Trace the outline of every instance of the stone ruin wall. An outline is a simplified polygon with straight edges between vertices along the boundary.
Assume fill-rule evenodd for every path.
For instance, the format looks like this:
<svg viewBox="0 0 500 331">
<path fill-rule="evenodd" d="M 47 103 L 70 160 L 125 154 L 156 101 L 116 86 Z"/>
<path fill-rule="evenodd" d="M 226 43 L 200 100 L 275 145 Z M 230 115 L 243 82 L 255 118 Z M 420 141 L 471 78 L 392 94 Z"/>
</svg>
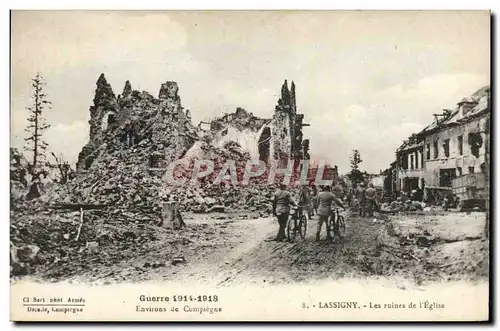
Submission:
<svg viewBox="0 0 500 331">
<path fill-rule="evenodd" d="M 90 128 L 89 141 L 80 152 L 77 164 L 77 171 L 84 171 L 89 168 L 104 143 L 105 138 L 108 132 L 120 127 L 119 135 L 126 135 L 116 139 L 125 139 L 128 145 L 133 145 L 138 139 L 139 124 L 144 125 L 144 118 L 151 122 L 155 122 L 150 117 L 158 116 L 158 112 L 168 114 L 167 118 L 158 119 L 162 121 L 166 120 L 176 123 L 175 142 L 163 142 L 169 145 L 175 145 L 176 151 L 170 158 L 181 158 L 189 147 L 193 145 L 205 132 L 199 128 L 193 127 L 189 111 L 184 112 L 178 92 L 178 86 L 176 82 L 167 82 L 162 84 L 157 99 L 145 91 L 141 92 L 132 89 L 130 82 L 126 82 L 122 93 L 117 98 L 102 73 L 96 84 L 95 96 L 90 111 Z M 289 89 L 286 79 L 281 88 L 281 96 L 271 119 L 259 118 L 241 108 L 237 108 L 236 112 L 210 121 L 210 132 L 214 143 L 224 143 L 224 134 L 229 129 L 233 130 L 231 137 L 225 138 L 241 142 L 242 147 L 250 149 L 253 157 L 258 157 L 267 162 L 276 160 L 285 165 L 287 160 L 293 159 L 297 160 L 309 158 L 309 140 L 303 140 L 302 128 L 304 115 L 297 113 L 294 81 Z M 154 141 L 162 141 L 163 130 L 157 130 L 150 133 L 150 138 Z M 238 139 L 239 131 L 243 135 Z M 165 146 L 160 145 L 160 150 Z M 174 160 L 163 160 L 169 162 Z"/>
<path fill-rule="evenodd" d="M 88 169 L 104 145 L 106 136 L 116 128 L 120 128 L 113 139 L 125 141 L 128 146 L 134 145 L 147 134 L 148 138 L 159 143 L 165 140 L 164 130 L 161 130 L 162 124 L 166 129 L 173 124 L 176 130 L 172 130 L 177 134 L 175 140 L 176 151 L 173 158 L 180 158 L 185 152 L 198 138 L 196 128 L 192 125 L 189 114 L 184 112 L 178 92 L 179 88 L 176 82 L 168 81 L 162 84 L 157 99 L 145 91 L 140 92 L 132 89 L 130 82 L 126 81 L 122 94 L 116 97 L 110 85 L 102 73 L 97 82 L 93 104 L 90 108 L 90 118 L 89 123 L 90 127 L 89 140 L 80 153 L 77 162 L 77 173 Z M 165 142 L 159 144 L 161 150 L 166 147 L 171 142 Z M 145 126 L 151 126 L 156 125 L 157 130 L 146 130 Z M 166 121 L 170 123 L 160 123 Z"/>
<path fill-rule="evenodd" d="M 288 89 L 288 84 L 286 79 L 281 88 L 281 97 L 278 101 L 273 118 L 272 125 L 271 123 L 274 151 L 273 158 L 284 165 L 285 161 L 291 159 L 296 160 L 309 159 L 309 140 L 303 140 L 303 127 L 308 125 L 303 123 L 304 114 L 297 114 L 295 83 L 292 81 L 290 89 Z"/>
<path fill-rule="evenodd" d="M 219 145 L 229 139 L 239 142 L 241 146 L 251 151 L 252 158 L 258 155 L 260 160 L 267 162 L 276 161 L 282 166 L 286 166 L 286 161 L 292 159 L 296 160 L 309 159 L 309 140 L 304 140 L 303 137 L 302 127 L 309 125 L 303 123 L 304 115 L 297 113 L 295 83 L 292 82 L 289 89 L 286 79 L 281 88 L 281 94 L 271 119 L 264 119 L 256 117 L 242 108 L 237 108 L 235 113 L 228 114 L 210 121 L 210 130 L 214 136 L 214 143 Z"/>
</svg>

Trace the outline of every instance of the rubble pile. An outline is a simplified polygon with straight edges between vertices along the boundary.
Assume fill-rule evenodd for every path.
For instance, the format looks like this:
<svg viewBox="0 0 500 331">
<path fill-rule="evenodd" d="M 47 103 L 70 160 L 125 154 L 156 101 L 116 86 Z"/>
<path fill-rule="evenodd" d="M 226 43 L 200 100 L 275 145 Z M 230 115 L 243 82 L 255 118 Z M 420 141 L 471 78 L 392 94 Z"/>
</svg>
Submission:
<svg viewBox="0 0 500 331">
<path fill-rule="evenodd" d="M 196 188 L 188 187 L 185 189 L 176 191 L 179 203 L 183 210 L 187 210 L 196 213 L 204 213 L 213 211 L 234 212 L 240 212 L 244 211 L 257 212 L 262 216 L 271 214 L 272 210 L 272 202 L 271 204 L 272 195 L 275 191 L 275 187 L 266 184 L 254 185 L 243 187 L 224 185 L 209 184 L 201 188 Z"/>
<path fill-rule="evenodd" d="M 168 182 L 164 177 L 167 166 L 173 161 L 180 159 L 186 160 L 186 171 L 182 175 L 189 180 L 193 164 L 198 159 L 211 159 L 217 164 L 223 164 L 228 160 L 245 163 L 250 157 L 236 142 L 228 143 L 222 148 L 217 148 L 202 139 L 202 135 L 192 124 L 181 105 L 177 84 L 173 81 L 162 84 L 158 100 L 145 91 L 140 93 L 131 89 L 130 82 L 126 83 L 123 93 L 117 99 L 102 75 L 98 80 L 94 104 L 91 108 L 91 133 L 89 143 L 85 146 L 80 154 L 78 169 L 80 174 L 74 181 L 51 192 L 44 199 L 48 201 L 63 203 L 78 203 L 104 205 L 112 208 L 134 213 L 142 218 L 156 219 L 161 213 L 161 203 L 166 199 L 173 199 L 179 202 L 182 211 L 206 211 L 214 205 L 224 205 L 232 207 L 242 201 L 239 188 L 234 187 L 228 188 L 208 184 L 193 188 L 187 185 L 178 187 Z M 108 113 L 107 124 L 101 124 L 101 130 L 96 129 L 100 121 L 106 120 L 104 113 Z"/>
<path fill-rule="evenodd" d="M 163 196 L 172 197 L 179 203 L 181 210 L 197 213 L 204 213 L 216 210 L 227 212 L 258 211 L 263 215 L 272 213 L 270 202 L 276 187 L 267 183 L 267 172 L 256 178 L 251 178 L 248 185 L 242 185 L 246 165 L 250 157 L 247 151 L 241 149 L 238 143 L 233 142 L 223 148 L 219 148 L 203 143 L 197 143 L 191 148 L 197 151 L 191 154 L 188 150 L 189 157 L 186 156 L 187 171 L 183 175 L 186 185 L 163 187 Z M 194 162 L 201 159 L 210 160 L 214 163 L 214 171 L 208 176 L 198 179 L 194 185 L 191 181 Z M 229 173 L 224 173 L 224 165 L 229 161 L 235 161 L 235 171 L 238 184 L 234 185 L 228 178 L 217 183 L 216 178 Z"/>
<path fill-rule="evenodd" d="M 15 201 L 21 199 L 26 193 L 26 189 L 28 185 L 28 168 L 26 159 L 23 156 L 16 148 L 10 148 L 10 184 L 11 206 L 13 205 Z"/>
<path fill-rule="evenodd" d="M 411 200 L 404 201 L 399 198 L 398 199 L 391 202 L 386 202 L 382 204 L 381 205 L 380 210 L 383 212 L 391 213 L 395 213 L 403 211 L 421 211 L 425 209 L 427 205 L 423 202 Z"/>
</svg>

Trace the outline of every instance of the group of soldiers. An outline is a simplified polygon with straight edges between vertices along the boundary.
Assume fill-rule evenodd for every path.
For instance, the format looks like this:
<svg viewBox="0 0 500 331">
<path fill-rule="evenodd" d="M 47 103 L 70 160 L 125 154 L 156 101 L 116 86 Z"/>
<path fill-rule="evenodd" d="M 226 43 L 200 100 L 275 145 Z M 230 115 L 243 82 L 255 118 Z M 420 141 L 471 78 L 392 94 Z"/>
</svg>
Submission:
<svg viewBox="0 0 500 331">
<path fill-rule="evenodd" d="M 373 211 L 378 208 L 376 199 L 377 193 L 372 183 L 370 183 L 367 188 L 364 183 L 360 183 L 355 190 L 346 194 L 340 193 L 333 187 L 329 186 L 321 186 L 319 190 L 315 185 L 310 186 L 304 185 L 300 188 L 297 201 L 292 197 L 292 193 L 288 191 L 286 185 L 281 184 L 275 193 L 273 199 L 273 215 L 277 217 L 279 225 L 278 233 L 275 239 L 277 241 L 282 241 L 286 239 L 285 229 L 290 215 L 291 208 L 298 208 L 307 215 L 310 220 L 316 214 L 318 220 L 316 232 L 316 240 L 319 241 L 322 227 L 325 222 L 326 227 L 327 239 L 332 239 L 328 221 L 333 212 L 335 205 L 345 209 L 343 199 L 349 205 L 357 204 L 359 209 L 360 216 L 363 217 L 366 215 L 373 216 Z"/>
<path fill-rule="evenodd" d="M 345 208 L 343 202 L 332 191 L 330 186 L 322 186 L 319 191 L 314 185 L 310 187 L 305 185 L 301 187 L 297 201 L 294 200 L 291 193 L 287 190 L 286 185 L 281 184 L 279 188 L 274 195 L 273 204 L 273 214 L 277 217 L 279 225 L 278 233 L 275 240 L 282 241 L 286 239 L 285 230 L 292 206 L 300 208 L 311 220 L 314 214 L 318 215 L 318 222 L 316 234 L 316 240 L 319 241 L 323 223 L 326 224 L 327 239 L 332 239 L 330 233 L 328 226 L 328 219 L 332 213 L 332 207 L 334 203 L 340 207 Z"/>
<path fill-rule="evenodd" d="M 361 217 L 367 216 L 373 216 L 373 211 L 378 208 L 377 199 L 376 201 L 377 196 L 377 192 L 372 183 L 371 182 L 366 189 L 366 184 L 362 182 L 357 187 L 354 195 L 357 203 L 359 209 L 359 213 Z"/>
</svg>

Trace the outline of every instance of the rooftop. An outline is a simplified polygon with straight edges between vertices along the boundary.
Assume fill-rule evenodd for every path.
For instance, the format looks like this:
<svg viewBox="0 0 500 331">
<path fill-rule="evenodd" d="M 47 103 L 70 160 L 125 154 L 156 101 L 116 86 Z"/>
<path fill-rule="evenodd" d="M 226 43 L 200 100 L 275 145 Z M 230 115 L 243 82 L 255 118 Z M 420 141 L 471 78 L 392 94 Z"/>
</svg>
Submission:
<svg viewBox="0 0 500 331">
<path fill-rule="evenodd" d="M 485 86 L 474 93 L 472 96 L 463 98 L 461 102 L 459 102 L 453 111 L 443 119 L 437 122 L 435 121 L 418 133 L 419 135 L 427 133 L 439 128 L 461 123 L 461 122 L 465 122 L 476 115 L 485 111 L 488 109 L 488 101 L 490 89 L 489 86 Z M 470 103 L 475 104 L 473 108 L 463 116 L 460 112 L 460 105 L 465 103 Z"/>
</svg>

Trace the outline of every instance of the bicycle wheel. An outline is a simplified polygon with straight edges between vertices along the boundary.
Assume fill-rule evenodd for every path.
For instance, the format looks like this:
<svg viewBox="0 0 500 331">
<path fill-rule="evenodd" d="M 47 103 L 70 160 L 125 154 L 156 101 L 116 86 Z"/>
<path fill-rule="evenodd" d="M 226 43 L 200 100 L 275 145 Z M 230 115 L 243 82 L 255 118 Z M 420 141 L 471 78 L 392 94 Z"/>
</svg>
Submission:
<svg viewBox="0 0 500 331">
<path fill-rule="evenodd" d="M 299 223 L 299 233 L 301 238 L 304 239 L 306 235 L 307 227 L 307 219 L 305 215 L 301 215 Z"/>
<path fill-rule="evenodd" d="M 335 234 L 335 228 L 336 218 L 335 214 L 333 214 L 328 218 L 327 227 L 328 235 L 333 238 Z"/>
<path fill-rule="evenodd" d="M 290 242 L 292 242 L 295 240 L 296 234 L 293 217 L 290 217 L 287 224 L 287 237 Z"/>
<path fill-rule="evenodd" d="M 345 220 L 343 216 L 340 216 L 339 218 L 339 222 L 338 226 L 339 232 L 342 236 L 345 234 Z"/>
</svg>

